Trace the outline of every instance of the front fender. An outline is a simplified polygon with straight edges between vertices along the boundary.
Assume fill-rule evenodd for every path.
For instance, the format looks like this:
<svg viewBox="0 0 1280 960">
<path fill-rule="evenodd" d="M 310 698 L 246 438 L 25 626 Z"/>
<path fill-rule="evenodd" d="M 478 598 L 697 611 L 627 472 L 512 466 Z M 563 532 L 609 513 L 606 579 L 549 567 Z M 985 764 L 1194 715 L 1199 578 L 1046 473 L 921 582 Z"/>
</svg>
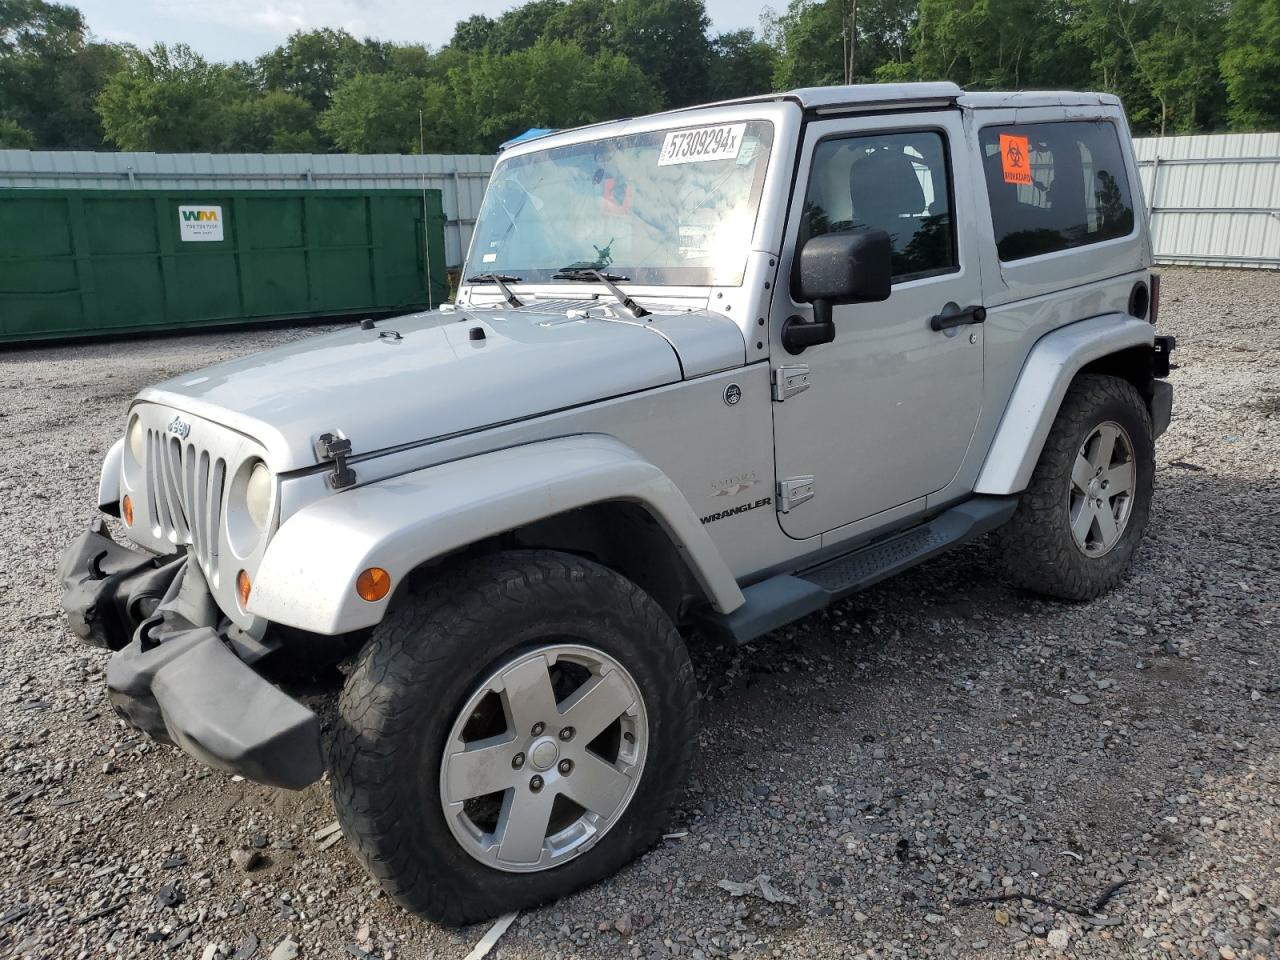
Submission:
<svg viewBox="0 0 1280 960">
<path fill-rule="evenodd" d="M 645 506 L 679 550 L 716 610 L 726 614 L 745 602 L 736 581 L 683 494 L 661 470 L 615 439 L 599 435 L 582 435 L 519 446 L 435 466 L 334 495 L 302 508 L 282 525 L 270 543 L 252 586 L 249 611 L 270 621 L 321 634 L 337 634 L 372 626 L 381 620 L 391 597 L 372 603 L 359 598 L 354 587 L 358 573 L 374 565 L 389 571 L 395 586 L 422 563 L 488 537 L 577 508 L 606 501 L 630 501 Z"/>
<path fill-rule="evenodd" d="M 1009 495 L 1025 490 L 1071 380 L 1086 364 L 1129 348 L 1154 345 L 1154 329 L 1151 324 L 1126 314 L 1111 313 L 1076 322 L 1046 334 L 1032 348 L 1009 400 L 975 487 L 978 494 Z"/>
<path fill-rule="evenodd" d="M 98 491 L 98 502 L 99 508 L 113 515 L 118 515 L 119 511 L 118 505 L 121 497 L 120 490 L 120 480 L 123 451 L 125 440 L 121 437 L 110 447 L 104 459 L 101 470 Z"/>
</svg>

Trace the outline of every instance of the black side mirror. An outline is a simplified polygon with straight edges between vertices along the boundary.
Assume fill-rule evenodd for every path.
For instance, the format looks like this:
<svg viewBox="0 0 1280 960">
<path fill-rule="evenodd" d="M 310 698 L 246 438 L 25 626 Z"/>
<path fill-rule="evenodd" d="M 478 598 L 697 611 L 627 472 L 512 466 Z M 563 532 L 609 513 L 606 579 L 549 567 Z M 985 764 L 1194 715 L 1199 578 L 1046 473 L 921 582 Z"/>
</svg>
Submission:
<svg viewBox="0 0 1280 960">
<path fill-rule="evenodd" d="M 789 353 L 798 354 L 810 346 L 831 342 L 836 334 L 831 312 L 834 305 L 888 300 L 891 292 L 892 276 L 892 247 L 888 232 L 879 229 L 860 228 L 855 230 L 810 238 L 799 253 L 797 275 L 798 299 L 813 304 L 813 318 L 810 322 L 794 315 L 785 322 L 781 334 L 784 347 Z"/>
</svg>

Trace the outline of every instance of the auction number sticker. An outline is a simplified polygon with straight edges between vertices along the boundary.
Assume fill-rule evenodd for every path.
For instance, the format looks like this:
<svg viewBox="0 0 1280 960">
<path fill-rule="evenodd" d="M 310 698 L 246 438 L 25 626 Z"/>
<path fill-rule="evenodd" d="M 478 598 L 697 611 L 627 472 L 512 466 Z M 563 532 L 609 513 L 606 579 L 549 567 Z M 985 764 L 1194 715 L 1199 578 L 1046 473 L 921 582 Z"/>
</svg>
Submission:
<svg viewBox="0 0 1280 960">
<path fill-rule="evenodd" d="M 746 123 L 676 131 L 667 134 L 658 160 L 658 166 L 711 161 L 737 158 L 742 145 Z"/>
</svg>

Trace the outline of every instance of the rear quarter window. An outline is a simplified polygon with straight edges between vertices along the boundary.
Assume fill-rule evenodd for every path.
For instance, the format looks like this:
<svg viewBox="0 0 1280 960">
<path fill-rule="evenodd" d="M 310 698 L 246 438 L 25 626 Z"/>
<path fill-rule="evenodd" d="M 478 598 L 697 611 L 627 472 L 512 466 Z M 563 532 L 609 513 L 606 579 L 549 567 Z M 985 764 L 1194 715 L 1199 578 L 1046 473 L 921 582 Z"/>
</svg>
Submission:
<svg viewBox="0 0 1280 960">
<path fill-rule="evenodd" d="M 1009 262 L 1127 236 L 1135 229 L 1133 202 L 1117 128 L 1110 121 L 1071 121 L 987 126 L 980 131 L 980 145 L 999 259 Z"/>
</svg>

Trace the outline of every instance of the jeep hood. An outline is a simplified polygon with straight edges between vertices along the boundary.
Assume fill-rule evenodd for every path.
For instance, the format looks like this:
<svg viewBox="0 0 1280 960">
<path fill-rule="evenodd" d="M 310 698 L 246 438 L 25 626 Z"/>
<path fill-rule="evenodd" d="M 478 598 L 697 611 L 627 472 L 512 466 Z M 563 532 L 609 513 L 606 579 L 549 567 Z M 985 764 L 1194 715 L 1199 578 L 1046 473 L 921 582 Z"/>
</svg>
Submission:
<svg viewBox="0 0 1280 960">
<path fill-rule="evenodd" d="M 269 465 L 277 474 L 316 465 L 314 442 L 321 433 L 338 431 L 351 441 L 353 456 L 454 435 L 636 392 L 745 362 L 745 349 L 740 329 L 725 317 L 705 311 L 658 312 L 641 320 L 581 315 L 581 310 L 536 310 L 526 307 L 514 310 L 482 308 L 416 314 L 380 321 L 373 330 L 353 326 L 177 377 L 141 392 L 137 400 L 163 404 L 230 427 L 260 441 L 268 451 Z M 603 309 L 589 301 L 578 301 L 595 315 Z M 681 343 L 688 358 L 682 365 Z"/>
</svg>

